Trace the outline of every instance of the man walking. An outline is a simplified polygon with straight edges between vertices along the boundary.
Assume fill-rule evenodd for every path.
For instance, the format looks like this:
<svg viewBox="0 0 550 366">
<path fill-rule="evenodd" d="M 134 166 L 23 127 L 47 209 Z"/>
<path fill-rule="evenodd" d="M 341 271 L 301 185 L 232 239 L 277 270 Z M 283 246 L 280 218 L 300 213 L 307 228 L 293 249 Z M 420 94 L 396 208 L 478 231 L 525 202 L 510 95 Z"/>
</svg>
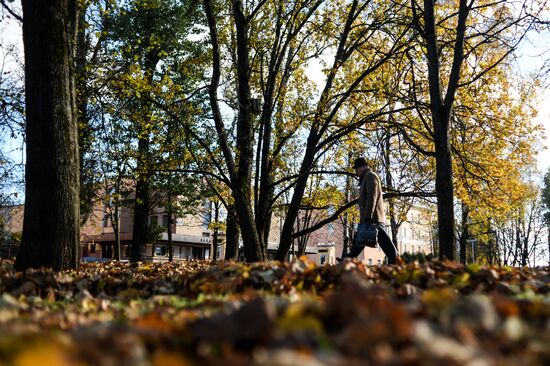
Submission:
<svg viewBox="0 0 550 366">
<path fill-rule="evenodd" d="M 358 202 L 360 214 L 360 223 L 374 223 L 378 228 L 378 232 L 377 239 L 378 243 L 388 259 L 388 264 L 395 264 L 397 253 L 396 247 L 384 229 L 385 217 L 385 210 L 382 193 L 381 181 L 377 174 L 370 169 L 365 158 L 360 157 L 355 159 L 353 166 L 356 174 L 360 179 L 359 200 Z M 364 245 L 358 245 L 355 241 L 350 252 L 343 256 L 355 258 L 363 251 Z"/>
</svg>

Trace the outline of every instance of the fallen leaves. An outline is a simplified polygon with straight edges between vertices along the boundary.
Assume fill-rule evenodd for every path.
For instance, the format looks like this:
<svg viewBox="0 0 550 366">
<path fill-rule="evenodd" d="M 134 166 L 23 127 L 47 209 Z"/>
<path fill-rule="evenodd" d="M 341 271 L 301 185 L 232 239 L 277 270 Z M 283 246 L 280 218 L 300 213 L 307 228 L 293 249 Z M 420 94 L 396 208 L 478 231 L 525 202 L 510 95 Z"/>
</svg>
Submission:
<svg viewBox="0 0 550 366">
<path fill-rule="evenodd" d="M 276 262 L 247 264 L 224 262 L 217 263 L 194 261 L 170 264 L 127 264 L 114 262 L 85 264 L 79 270 L 56 273 L 46 270 L 30 270 L 24 273 L 14 271 L 10 262 L 0 261 L 0 365 L 121 365 L 327 365 L 370 364 L 389 365 L 401 364 L 498 365 L 544 365 L 550 363 L 550 269 L 525 269 L 471 265 L 465 267 L 455 262 L 432 262 L 373 267 L 347 260 L 335 266 L 317 266 L 302 258 L 288 264 Z"/>
</svg>

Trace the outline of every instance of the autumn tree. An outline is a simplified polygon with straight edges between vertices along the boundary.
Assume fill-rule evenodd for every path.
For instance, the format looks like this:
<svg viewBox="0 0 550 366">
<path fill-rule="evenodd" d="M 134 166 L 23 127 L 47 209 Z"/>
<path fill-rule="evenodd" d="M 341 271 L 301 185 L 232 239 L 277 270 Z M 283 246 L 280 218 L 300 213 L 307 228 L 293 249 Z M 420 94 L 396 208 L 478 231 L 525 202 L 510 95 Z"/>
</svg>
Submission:
<svg viewBox="0 0 550 366">
<path fill-rule="evenodd" d="M 79 175 L 78 128 L 76 120 L 74 63 L 73 46 L 77 30 L 78 9 L 76 1 L 60 0 L 39 3 L 23 0 L 23 35 L 25 54 L 26 128 L 26 165 L 25 208 L 22 243 L 15 265 L 19 270 L 44 266 L 59 270 L 78 267 L 79 258 Z"/>
<path fill-rule="evenodd" d="M 128 151 L 131 157 L 132 177 L 135 181 L 134 218 L 131 261 L 143 260 L 145 244 L 150 241 L 148 217 L 154 204 L 152 200 L 156 190 L 155 179 L 157 170 L 165 168 L 162 162 L 170 158 L 167 148 L 174 146 L 171 136 L 175 135 L 178 126 L 173 123 L 174 117 L 166 113 L 168 105 L 174 106 L 178 113 L 189 115 L 193 113 L 188 107 L 186 92 L 192 94 L 196 89 L 192 86 L 200 77 L 201 73 L 196 60 L 200 59 L 201 43 L 188 40 L 195 23 L 195 6 L 193 2 L 178 3 L 170 0 L 159 0 L 155 1 L 140 1 L 122 5 L 114 10 L 110 18 L 109 34 L 107 47 L 111 55 L 112 62 L 105 71 L 106 78 L 113 97 L 110 102 L 111 115 L 126 123 L 128 136 L 132 142 Z"/>
<path fill-rule="evenodd" d="M 509 57 L 519 44 L 528 28 L 532 23 L 524 8 L 519 15 L 512 5 L 502 2 L 495 3 L 460 0 L 457 4 L 453 2 L 445 2 L 425 1 L 421 4 L 412 0 L 411 6 L 415 28 L 420 40 L 425 65 L 415 78 L 425 72 L 427 87 L 426 92 L 429 96 L 416 104 L 427 104 L 429 113 L 423 121 L 428 134 L 433 141 L 432 154 L 436 163 L 436 187 L 438 203 L 438 223 L 441 258 L 455 259 L 455 233 L 453 167 L 451 133 L 454 129 L 452 122 L 453 109 L 460 89 L 482 80 L 486 73 L 490 71 Z M 417 91 L 416 96 L 423 95 Z"/>
<path fill-rule="evenodd" d="M 491 231 L 492 237 L 497 241 L 498 257 L 498 262 L 504 265 L 519 266 L 535 266 L 542 259 L 546 249 L 542 244 L 546 238 L 545 235 L 546 227 L 542 210 L 541 192 L 538 187 L 531 185 L 529 196 L 523 201 L 517 204 L 515 208 L 509 215 L 507 219 L 496 223 Z M 486 245 L 480 247 L 478 251 L 480 256 L 481 261 L 485 261 L 492 254 L 486 252 Z"/>
<path fill-rule="evenodd" d="M 399 24 L 390 10 L 394 3 L 375 4 L 370 1 L 335 2 L 315 1 L 295 1 L 291 3 L 279 1 L 239 2 L 216 2 L 204 1 L 204 8 L 207 15 L 212 48 L 213 72 L 209 90 L 213 125 L 218 137 L 216 147 L 209 152 L 218 160 L 217 169 L 229 184 L 233 193 L 237 215 L 242 232 L 246 259 L 252 261 L 264 259 L 273 209 L 286 197 L 285 216 L 280 243 L 276 258 L 284 261 L 291 246 L 295 230 L 295 224 L 310 174 L 315 171 L 322 156 L 335 144 L 354 129 L 387 113 L 385 101 L 378 99 L 369 84 L 371 75 L 404 46 L 405 27 L 393 37 L 388 36 L 390 24 Z M 329 54 L 320 92 L 304 72 L 311 60 L 319 60 L 323 54 Z M 223 118 L 220 106 L 220 93 L 226 96 L 224 102 L 234 111 L 236 136 L 232 135 L 231 123 Z M 369 103 L 361 105 L 359 95 L 363 95 L 363 101 L 373 97 Z M 224 69 L 230 77 L 222 78 Z"/>
</svg>

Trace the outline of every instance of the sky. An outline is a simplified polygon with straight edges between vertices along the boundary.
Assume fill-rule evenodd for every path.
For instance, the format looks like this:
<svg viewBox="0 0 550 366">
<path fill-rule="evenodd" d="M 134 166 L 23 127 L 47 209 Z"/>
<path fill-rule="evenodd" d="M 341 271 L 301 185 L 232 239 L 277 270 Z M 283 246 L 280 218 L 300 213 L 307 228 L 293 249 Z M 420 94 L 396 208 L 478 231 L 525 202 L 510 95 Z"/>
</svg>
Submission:
<svg viewBox="0 0 550 366">
<path fill-rule="evenodd" d="M 522 76 L 528 77 L 530 73 L 539 71 L 544 64 L 544 60 L 550 60 L 550 37 L 546 34 L 541 34 L 530 32 L 527 42 L 524 42 L 519 50 L 520 56 L 517 60 L 514 66 Z M 546 172 L 550 167 L 550 79 L 547 79 L 536 97 L 538 100 L 537 106 L 538 114 L 534 122 L 542 125 L 545 129 L 543 144 L 545 148 L 539 152 L 538 161 L 538 167 L 541 172 Z"/>
</svg>

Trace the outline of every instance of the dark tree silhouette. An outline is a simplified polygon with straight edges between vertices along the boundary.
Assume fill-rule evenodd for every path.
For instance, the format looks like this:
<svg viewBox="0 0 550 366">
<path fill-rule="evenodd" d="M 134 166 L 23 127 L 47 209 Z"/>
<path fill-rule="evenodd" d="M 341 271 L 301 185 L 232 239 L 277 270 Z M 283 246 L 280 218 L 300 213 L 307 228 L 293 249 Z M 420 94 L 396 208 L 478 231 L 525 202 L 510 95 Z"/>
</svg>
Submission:
<svg viewBox="0 0 550 366">
<path fill-rule="evenodd" d="M 26 121 L 26 167 L 25 208 L 22 243 L 15 265 L 17 269 L 22 270 L 32 267 L 50 267 L 56 270 L 78 267 L 79 232 L 79 173 L 78 130 L 75 115 L 75 89 L 72 47 L 76 33 L 77 13 L 77 2 L 73 0 L 57 0 L 36 2 L 31 0 L 23 0 L 23 35 L 25 55 Z"/>
</svg>

